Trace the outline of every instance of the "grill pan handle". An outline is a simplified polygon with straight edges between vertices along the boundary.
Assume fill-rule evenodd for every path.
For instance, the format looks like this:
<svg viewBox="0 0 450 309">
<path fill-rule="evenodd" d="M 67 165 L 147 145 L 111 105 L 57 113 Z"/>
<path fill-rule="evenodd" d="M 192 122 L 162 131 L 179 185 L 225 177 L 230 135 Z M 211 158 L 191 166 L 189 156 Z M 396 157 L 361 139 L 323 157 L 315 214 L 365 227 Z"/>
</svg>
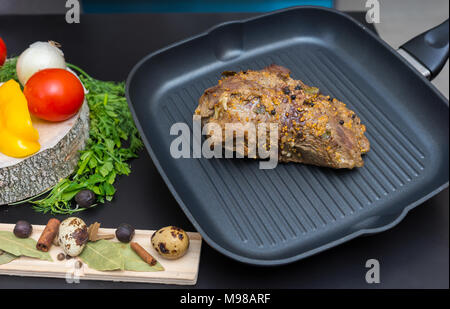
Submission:
<svg viewBox="0 0 450 309">
<path fill-rule="evenodd" d="M 398 51 L 404 57 L 426 77 L 431 80 L 440 72 L 449 57 L 449 21 L 448 19 L 441 24 L 421 34 L 410 40 L 401 46 Z"/>
</svg>

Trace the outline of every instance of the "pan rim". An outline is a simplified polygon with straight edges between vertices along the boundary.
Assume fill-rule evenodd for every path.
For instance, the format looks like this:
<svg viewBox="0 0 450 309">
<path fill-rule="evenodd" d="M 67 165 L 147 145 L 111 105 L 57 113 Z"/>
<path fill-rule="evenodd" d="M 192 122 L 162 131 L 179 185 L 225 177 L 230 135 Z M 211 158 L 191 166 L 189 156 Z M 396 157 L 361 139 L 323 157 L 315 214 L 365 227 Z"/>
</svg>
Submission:
<svg viewBox="0 0 450 309">
<path fill-rule="evenodd" d="M 237 254 L 217 244 L 202 228 L 186 206 L 159 162 L 159 161 L 145 135 L 134 108 L 132 104 L 129 92 L 130 86 L 135 74 L 146 61 L 157 55 L 195 39 L 206 36 L 211 32 L 226 25 L 244 23 L 269 16 L 295 10 L 314 10 L 323 11 L 336 14 L 350 21 L 360 28 L 367 34 L 387 48 L 399 59 L 411 69 L 433 91 L 449 108 L 449 102 L 437 88 L 414 68 L 389 45 L 349 15 L 334 9 L 315 6 L 295 6 L 266 13 L 246 19 L 223 22 L 211 27 L 205 31 L 169 45 L 153 52 L 141 59 L 138 63 L 134 65 L 127 78 L 126 85 L 126 96 L 129 107 L 144 144 L 154 163 L 157 169 L 173 196 L 189 220 L 210 246 L 224 255 L 242 263 L 259 266 L 276 266 L 288 264 L 309 257 L 363 235 L 367 235 L 379 233 L 388 230 L 392 228 L 402 221 L 409 211 L 444 190 L 449 186 L 449 181 L 442 184 L 421 198 L 403 208 L 402 212 L 388 224 L 379 227 L 359 229 L 343 237 L 312 249 L 286 258 L 276 259 L 263 259 L 251 258 Z"/>
</svg>

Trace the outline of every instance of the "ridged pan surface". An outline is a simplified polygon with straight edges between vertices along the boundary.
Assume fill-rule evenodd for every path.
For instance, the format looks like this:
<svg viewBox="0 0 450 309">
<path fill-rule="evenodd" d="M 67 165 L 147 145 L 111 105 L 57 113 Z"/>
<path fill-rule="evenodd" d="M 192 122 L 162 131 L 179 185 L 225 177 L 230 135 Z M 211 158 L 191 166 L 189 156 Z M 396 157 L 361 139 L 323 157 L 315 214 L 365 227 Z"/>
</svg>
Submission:
<svg viewBox="0 0 450 309">
<path fill-rule="evenodd" d="M 332 247 L 363 234 L 379 232 L 392 227 L 401 220 L 408 211 L 448 186 L 449 156 L 448 101 L 425 79 L 396 54 L 394 50 L 351 18 L 332 10 L 309 7 L 298 7 L 243 21 L 222 24 L 204 33 L 151 54 L 138 63 L 129 76 L 127 84 L 127 94 L 131 108 L 147 148 L 160 173 L 187 216 L 209 244 L 227 256 L 246 263 L 262 265 L 277 265 L 292 262 Z M 291 69 L 293 78 L 302 80 L 307 84 L 319 87 L 322 93 L 336 97 L 357 113 L 367 128 L 367 136 L 371 144 L 371 151 L 364 157 L 365 167 L 352 170 L 336 170 L 298 164 L 279 164 L 274 170 L 261 170 L 257 160 L 239 159 L 171 158 L 170 145 L 176 136 L 169 134 L 173 123 L 184 122 L 192 129 L 192 115 L 204 90 L 216 84 L 223 70 L 261 69 L 273 62 Z"/>
</svg>

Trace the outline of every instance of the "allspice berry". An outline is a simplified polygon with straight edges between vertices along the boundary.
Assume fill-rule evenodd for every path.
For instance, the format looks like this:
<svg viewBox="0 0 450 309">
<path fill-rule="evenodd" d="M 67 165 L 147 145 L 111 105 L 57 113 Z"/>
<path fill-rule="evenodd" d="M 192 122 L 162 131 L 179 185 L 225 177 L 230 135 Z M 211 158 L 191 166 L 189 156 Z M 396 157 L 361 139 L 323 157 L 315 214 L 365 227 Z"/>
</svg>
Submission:
<svg viewBox="0 0 450 309">
<path fill-rule="evenodd" d="M 32 226 L 29 222 L 22 220 L 21 220 L 16 223 L 16 224 L 13 231 L 14 235 L 19 238 L 27 238 L 31 235 L 32 231 Z"/>
<path fill-rule="evenodd" d="M 130 225 L 125 223 L 123 223 L 117 228 L 115 233 L 117 238 L 120 242 L 127 243 L 131 241 L 131 240 L 134 236 L 135 232 L 134 228 Z"/>
</svg>

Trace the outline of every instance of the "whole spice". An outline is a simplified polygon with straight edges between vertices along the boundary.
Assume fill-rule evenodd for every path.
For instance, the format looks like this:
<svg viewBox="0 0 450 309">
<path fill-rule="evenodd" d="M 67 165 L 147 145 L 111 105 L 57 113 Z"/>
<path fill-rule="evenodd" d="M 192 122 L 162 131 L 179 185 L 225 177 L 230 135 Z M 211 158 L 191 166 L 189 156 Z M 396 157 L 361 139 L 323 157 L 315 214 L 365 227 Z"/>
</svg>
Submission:
<svg viewBox="0 0 450 309">
<path fill-rule="evenodd" d="M 60 222 L 59 220 L 55 218 L 51 218 L 48 222 L 37 243 L 36 246 L 37 249 L 44 252 L 48 252 L 59 230 Z"/>
<path fill-rule="evenodd" d="M 141 246 L 137 243 L 136 242 L 132 242 L 131 241 L 130 246 L 139 256 L 143 260 L 148 264 L 151 266 L 152 266 L 156 265 L 157 261 L 156 259 Z"/>
<path fill-rule="evenodd" d="M 135 233 L 135 232 L 134 228 L 131 225 L 124 223 L 117 228 L 115 233 L 118 240 L 122 242 L 126 243 L 130 242 L 133 237 Z"/>
<path fill-rule="evenodd" d="M 124 259 L 119 248 L 118 243 L 106 240 L 100 240 L 96 242 L 88 242 L 85 248 L 79 256 L 79 258 L 91 268 L 96 270 L 103 271 L 114 270 L 119 269 L 124 270 Z"/>
<path fill-rule="evenodd" d="M 88 229 L 89 241 L 93 241 L 94 242 L 103 239 L 112 239 L 116 236 L 113 234 L 98 235 L 98 231 L 100 227 L 101 224 L 97 222 L 96 222 L 92 224 L 91 224 Z"/>
<path fill-rule="evenodd" d="M 19 257 L 12 254 L 5 252 L 1 250 L 0 251 L 0 265 L 9 263 L 10 262 L 18 258 Z"/>
<path fill-rule="evenodd" d="M 6 252 L 16 256 L 26 256 L 40 259 L 44 260 L 53 261 L 49 253 L 40 251 L 36 249 L 37 242 L 32 238 L 19 238 L 14 235 L 13 232 L 7 231 L 0 231 L 0 249 Z"/>
<path fill-rule="evenodd" d="M 32 230 L 32 225 L 28 222 L 23 220 L 19 220 L 16 224 L 14 228 L 13 232 L 16 237 L 23 238 L 27 238 L 31 235 L 33 228 Z"/>
<path fill-rule="evenodd" d="M 131 248 L 130 243 L 126 243 L 114 242 L 115 245 L 120 249 L 120 253 L 124 260 L 124 270 L 143 272 L 163 271 L 164 267 L 158 262 L 154 265 L 150 265 L 145 261 Z"/>
<path fill-rule="evenodd" d="M 60 261 L 65 260 L 66 256 L 65 254 L 61 252 L 61 254 L 60 252 L 57 256 L 57 259 Z"/>
<path fill-rule="evenodd" d="M 95 193 L 91 190 L 87 189 L 83 189 L 75 195 L 75 201 L 80 207 L 84 208 L 88 208 L 92 206 L 96 201 L 96 197 Z"/>
</svg>

